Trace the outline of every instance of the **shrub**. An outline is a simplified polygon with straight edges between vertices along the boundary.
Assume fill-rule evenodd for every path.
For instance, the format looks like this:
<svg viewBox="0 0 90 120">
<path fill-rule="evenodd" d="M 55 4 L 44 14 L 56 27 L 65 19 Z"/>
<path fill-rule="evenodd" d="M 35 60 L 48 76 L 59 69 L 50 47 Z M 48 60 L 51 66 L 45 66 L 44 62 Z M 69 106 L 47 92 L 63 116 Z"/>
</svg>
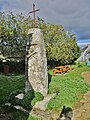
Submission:
<svg viewBox="0 0 90 120">
<path fill-rule="evenodd" d="M 25 107 L 27 109 L 31 109 L 32 108 L 31 103 L 31 102 L 34 97 L 34 91 L 27 91 L 29 92 L 25 93 L 22 104 L 24 108 Z"/>
<path fill-rule="evenodd" d="M 20 90 L 16 90 L 12 92 L 9 96 L 7 102 L 9 102 L 13 105 L 20 105 L 29 110 L 33 108 L 31 107 L 34 106 L 36 102 L 43 100 L 44 97 L 41 93 L 37 92 L 34 93 L 34 91 L 29 91 L 26 93 L 25 94 L 23 99 L 22 100 L 20 99 L 15 98 L 16 95 L 22 92 Z"/>
<path fill-rule="evenodd" d="M 12 91 L 7 100 L 7 102 L 9 102 L 13 105 L 17 104 L 16 103 L 16 101 L 15 96 L 21 93 L 23 91 L 21 90 L 14 90 L 16 91 Z"/>
<path fill-rule="evenodd" d="M 13 91 L 9 96 L 7 102 L 9 102 L 13 105 L 20 105 L 24 107 L 25 108 L 30 110 L 32 108 L 31 103 L 31 102 L 34 97 L 34 91 L 29 91 L 26 93 L 25 94 L 23 99 L 19 99 L 15 98 L 16 95 L 22 92 L 19 90 L 15 90 L 17 91 Z"/>
<path fill-rule="evenodd" d="M 18 61 L 20 62 L 12 61 L 6 61 L 4 64 L 0 59 L 0 72 L 3 73 L 4 72 L 3 69 L 4 65 L 8 65 L 9 67 L 9 73 L 18 73 L 16 74 L 20 73 L 24 73 L 24 71 L 25 67 L 24 69 L 25 64 L 24 60 Z"/>
<path fill-rule="evenodd" d="M 35 92 L 35 96 L 33 100 L 31 101 L 31 105 L 34 106 L 36 102 L 40 101 L 44 99 L 44 97 L 41 93 L 37 92 Z"/>
<path fill-rule="evenodd" d="M 82 67 L 82 64 L 79 62 L 77 63 L 78 67 Z"/>
<path fill-rule="evenodd" d="M 31 116 L 30 114 L 27 120 L 42 120 L 40 118 Z"/>
</svg>

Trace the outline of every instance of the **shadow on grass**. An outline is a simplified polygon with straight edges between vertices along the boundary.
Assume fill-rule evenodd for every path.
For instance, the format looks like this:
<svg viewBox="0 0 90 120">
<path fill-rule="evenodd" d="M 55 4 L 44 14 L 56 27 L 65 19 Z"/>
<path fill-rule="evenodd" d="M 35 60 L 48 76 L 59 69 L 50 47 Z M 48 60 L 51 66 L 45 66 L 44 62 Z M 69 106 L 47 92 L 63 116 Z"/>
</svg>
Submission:
<svg viewBox="0 0 90 120">
<path fill-rule="evenodd" d="M 66 108 L 64 105 L 63 108 L 58 119 L 56 120 L 71 120 L 73 115 L 73 112 L 71 108 L 69 107 Z"/>
<path fill-rule="evenodd" d="M 49 86 L 49 85 L 51 81 L 52 75 L 48 73 L 48 88 Z"/>
<path fill-rule="evenodd" d="M 0 120 L 27 120 L 29 114 L 21 111 L 19 110 L 14 109 L 16 108 L 3 106 L 1 107 L 0 108 Z"/>
</svg>

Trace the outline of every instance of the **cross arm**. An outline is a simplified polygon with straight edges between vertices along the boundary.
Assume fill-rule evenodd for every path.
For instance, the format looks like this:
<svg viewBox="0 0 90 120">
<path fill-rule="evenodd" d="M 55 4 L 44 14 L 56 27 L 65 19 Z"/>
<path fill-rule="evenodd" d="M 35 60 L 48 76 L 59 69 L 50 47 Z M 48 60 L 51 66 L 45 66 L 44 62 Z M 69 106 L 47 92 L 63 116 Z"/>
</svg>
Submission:
<svg viewBox="0 0 90 120">
<path fill-rule="evenodd" d="M 37 9 L 37 10 L 32 11 L 28 13 L 28 14 L 36 12 L 40 10 L 41 9 Z"/>
</svg>

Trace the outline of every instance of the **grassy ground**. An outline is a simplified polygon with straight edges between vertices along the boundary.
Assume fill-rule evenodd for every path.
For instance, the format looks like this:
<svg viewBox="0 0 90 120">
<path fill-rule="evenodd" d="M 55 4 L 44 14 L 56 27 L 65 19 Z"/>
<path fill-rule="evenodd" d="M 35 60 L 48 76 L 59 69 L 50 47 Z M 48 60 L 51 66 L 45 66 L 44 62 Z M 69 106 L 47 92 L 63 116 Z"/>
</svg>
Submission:
<svg viewBox="0 0 90 120">
<path fill-rule="evenodd" d="M 5 107 L 4 105 L 7 101 L 10 94 L 15 91 L 21 91 L 19 90 L 23 91 L 25 82 L 24 75 L 15 76 L 9 75 L 11 76 L 0 75 L 0 120 L 27 120 L 28 115 L 23 113 L 23 112 L 17 110 L 11 107 Z"/>
<path fill-rule="evenodd" d="M 81 95 L 82 94 L 86 93 L 89 89 L 90 91 L 90 85 L 89 85 L 86 83 L 81 75 L 81 73 L 86 71 L 90 71 L 90 67 L 88 67 L 85 65 L 81 67 L 76 67 L 75 65 L 75 69 L 72 71 L 71 71 L 67 74 L 63 75 L 59 75 L 53 76 L 49 85 L 49 93 L 57 93 L 57 96 L 53 99 L 51 99 L 48 105 L 48 109 L 58 109 L 60 110 L 63 106 L 72 107 L 74 105 Z M 52 73 L 52 71 L 48 71 L 50 72 L 51 75 Z"/>
<path fill-rule="evenodd" d="M 76 102 L 78 98 L 78 96 L 85 93 L 89 90 L 90 90 L 90 86 L 84 81 L 82 75 L 81 77 L 81 73 L 86 71 L 90 71 L 90 67 L 88 67 L 85 65 L 81 67 L 77 67 L 77 65 L 74 70 L 70 71 L 68 74 L 62 75 L 52 76 L 51 81 L 49 85 L 49 93 L 57 93 L 56 97 L 53 99 L 51 99 L 48 105 L 48 109 L 57 109 L 61 110 L 61 108 L 65 105 L 67 107 L 72 107 Z M 7 99 L 11 92 L 18 90 L 21 90 L 21 92 L 24 88 L 25 78 L 24 80 L 24 75 L 12 76 L 8 76 L 0 75 L 0 113 L 4 114 L 6 116 L 7 114 L 11 116 L 7 116 L 7 120 L 27 120 L 28 117 L 28 119 L 33 120 L 37 120 L 30 116 L 29 119 L 28 116 L 23 113 L 12 108 L 8 108 L 2 107 L 7 101 Z M 50 70 L 49 73 L 52 74 L 52 70 Z"/>
<path fill-rule="evenodd" d="M 23 90 L 25 81 L 24 80 L 24 75 L 14 76 L 10 76 L 0 75 L 0 105 L 5 103 L 6 102 L 8 97 L 12 91 L 19 90 Z"/>
</svg>

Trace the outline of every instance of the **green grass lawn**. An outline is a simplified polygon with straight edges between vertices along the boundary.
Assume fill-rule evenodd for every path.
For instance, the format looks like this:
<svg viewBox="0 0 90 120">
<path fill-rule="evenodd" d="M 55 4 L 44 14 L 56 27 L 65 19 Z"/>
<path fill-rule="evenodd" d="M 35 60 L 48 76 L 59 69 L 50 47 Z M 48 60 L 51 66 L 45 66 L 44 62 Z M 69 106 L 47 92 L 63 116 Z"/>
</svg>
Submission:
<svg viewBox="0 0 90 120">
<path fill-rule="evenodd" d="M 23 90 L 25 82 L 25 80 L 24 75 L 14 76 L 10 76 L 0 75 L 0 105 L 5 103 L 6 102 L 8 97 L 12 91 L 19 90 Z"/>
<path fill-rule="evenodd" d="M 69 71 L 69 73 L 64 75 L 60 75 L 52 76 L 51 83 L 50 81 L 49 88 L 49 93 L 57 93 L 56 97 L 53 99 L 51 99 L 48 105 L 48 109 L 56 109 L 60 110 L 63 106 L 72 107 L 76 102 L 79 98 L 79 95 L 86 93 L 89 89 L 90 91 L 90 85 L 89 85 L 86 83 L 81 75 L 81 73 L 86 71 L 90 71 L 90 67 L 88 67 L 84 65 L 85 66 L 79 67 L 74 67 L 76 68 L 72 71 Z M 51 69 L 50 71 L 49 71 L 51 75 L 52 73 Z"/>
<path fill-rule="evenodd" d="M 51 99 L 48 105 L 48 109 L 50 109 L 61 110 L 64 105 L 67 107 L 72 107 L 76 102 L 79 98 L 79 95 L 82 94 L 86 93 L 89 89 L 90 91 L 90 85 L 89 85 L 86 83 L 81 75 L 81 73 L 86 71 L 90 71 L 90 67 L 88 67 L 85 65 L 81 67 L 77 67 L 77 65 L 74 70 L 70 71 L 68 74 L 62 75 L 52 76 L 51 81 L 49 85 L 49 94 L 53 93 L 57 93 L 56 97 L 53 99 Z M 1 107 L 2 106 L 6 103 L 9 95 L 13 92 L 19 90 L 23 91 L 24 90 L 25 80 L 24 75 L 18 75 L 14 76 L 16 75 L 11 76 L 13 75 L 6 76 L 1 74 L 0 77 L 0 107 L 2 110 L 0 110 L 0 112 L 3 110 L 5 110 L 7 113 L 7 110 Z M 27 115 L 25 115 L 19 111 L 13 110 L 14 109 L 9 109 L 8 112 L 12 113 L 13 115 L 13 119 L 11 120 L 14 120 L 15 117 L 15 120 L 27 120 Z M 32 118 L 32 120 L 35 119 L 30 116 L 28 119 L 28 120 Z M 49 73 L 52 74 L 52 70 L 50 70 Z"/>
<path fill-rule="evenodd" d="M 27 120 L 28 115 L 22 112 L 11 107 L 5 107 L 5 105 L 4 105 L 7 101 L 9 96 L 12 92 L 19 91 L 23 91 L 25 85 L 23 84 L 25 84 L 25 80 L 24 75 L 12 76 L 13 75 L 10 76 L 0 75 L 0 114 L 4 114 L 5 116 L 5 120 L 7 119 L 8 120 Z M 2 119 L 4 119 L 3 117 Z"/>
</svg>

